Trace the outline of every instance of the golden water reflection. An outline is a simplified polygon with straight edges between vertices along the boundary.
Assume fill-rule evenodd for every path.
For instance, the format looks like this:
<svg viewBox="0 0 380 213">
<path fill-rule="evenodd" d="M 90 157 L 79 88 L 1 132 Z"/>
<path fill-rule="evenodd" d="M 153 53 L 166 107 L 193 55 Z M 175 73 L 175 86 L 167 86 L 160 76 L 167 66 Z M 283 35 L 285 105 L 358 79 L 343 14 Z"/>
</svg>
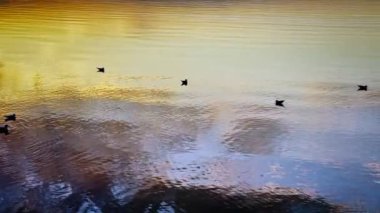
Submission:
<svg viewBox="0 0 380 213">
<path fill-rule="evenodd" d="M 159 4 L 149 1 L 110 2 L 98 1 L 65 2 L 57 1 L 49 2 L 41 1 L 8 1 L 0 5 L 0 61 L 2 65 L 2 75 L 8 75 L 8 79 L 1 82 L 13 91 L 18 87 L 31 87 L 34 75 L 41 75 L 47 86 L 58 87 L 62 84 L 69 84 L 83 88 L 101 84 L 107 84 L 118 87 L 131 87 L 130 83 L 119 79 L 124 76 L 171 77 L 177 83 L 159 82 L 145 82 L 138 86 L 178 90 L 177 80 L 186 77 L 195 80 L 191 83 L 198 87 L 207 80 L 208 90 L 255 89 L 250 83 L 271 80 L 311 81 L 315 79 L 326 81 L 338 76 L 346 81 L 351 81 L 354 77 L 365 78 L 377 72 L 380 45 L 379 36 L 380 32 L 378 11 L 380 7 L 379 3 L 374 1 L 359 2 L 355 1 L 333 2 L 322 1 L 306 2 L 301 1 L 252 3 L 243 1 L 234 3 L 227 2 L 223 4 L 207 3 L 164 2 Z M 109 72 L 117 76 L 112 79 L 108 77 L 101 79 L 94 71 L 96 66 L 105 66 Z M 10 85 L 4 81 L 13 81 Z"/>
</svg>

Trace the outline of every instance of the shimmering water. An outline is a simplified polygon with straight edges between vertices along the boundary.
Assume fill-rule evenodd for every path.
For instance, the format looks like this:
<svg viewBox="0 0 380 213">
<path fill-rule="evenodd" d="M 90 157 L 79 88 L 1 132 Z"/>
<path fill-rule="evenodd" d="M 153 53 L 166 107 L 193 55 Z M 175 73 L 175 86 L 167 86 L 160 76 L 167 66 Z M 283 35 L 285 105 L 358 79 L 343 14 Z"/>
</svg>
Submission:
<svg viewBox="0 0 380 213">
<path fill-rule="evenodd" d="M 277 212 L 380 211 L 380 1 L 323 0 L 259 1 L 76 1 L 0 1 L 0 115 L 16 112 L 18 121 L 9 122 L 11 135 L 0 135 L 0 212 L 33 211 L 44 212 Z M 369 92 L 356 92 L 356 84 L 369 84 Z M 285 108 L 274 107 L 274 99 L 286 99 Z M 180 87 L 180 79 L 189 78 L 189 87 Z M 106 66 L 106 73 L 96 73 L 96 66 Z"/>
</svg>

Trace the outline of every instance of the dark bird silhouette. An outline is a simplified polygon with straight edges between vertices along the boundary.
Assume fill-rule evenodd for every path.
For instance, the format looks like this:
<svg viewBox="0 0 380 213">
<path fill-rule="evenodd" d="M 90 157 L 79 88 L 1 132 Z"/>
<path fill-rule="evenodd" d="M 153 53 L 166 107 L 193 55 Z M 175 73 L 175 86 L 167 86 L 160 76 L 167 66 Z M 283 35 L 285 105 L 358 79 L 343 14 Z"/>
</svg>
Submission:
<svg viewBox="0 0 380 213">
<path fill-rule="evenodd" d="M 285 107 L 284 106 L 283 104 L 285 100 L 276 100 L 275 103 L 276 107 L 277 106 Z"/>
<path fill-rule="evenodd" d="M 97 67 L 98 71 L 96 72 L 100 72 L 104 73 L 105 72 L 105 68 L 103 67 Z"/>
<path fill-rule="evenodd" d="M 358 91 L 367 91 L 368 86 L 366 85 L 358 85 Z"/>
<path fill-rule="evenodd" d="M 185 80 L 181 80 L 182 83 L 181 86 L 187 86 L 188 84 L 188 80 L 186 78 Z"/>
<path fill-rule="evenodd" d="M 4 117 L 6 122 L 7 121 L 15 121 L 16 119 L 16 114 L 13 114 L 9 115 L 5 115 Z"/>
<path fill-rule="evenodd" d="M 0 127 L 0 135 L 2 133 L 6 135 L 10 134 L 9 133 L 8 127 L 10 126 L 6 125 L 4 127 Z"/>
</svg>

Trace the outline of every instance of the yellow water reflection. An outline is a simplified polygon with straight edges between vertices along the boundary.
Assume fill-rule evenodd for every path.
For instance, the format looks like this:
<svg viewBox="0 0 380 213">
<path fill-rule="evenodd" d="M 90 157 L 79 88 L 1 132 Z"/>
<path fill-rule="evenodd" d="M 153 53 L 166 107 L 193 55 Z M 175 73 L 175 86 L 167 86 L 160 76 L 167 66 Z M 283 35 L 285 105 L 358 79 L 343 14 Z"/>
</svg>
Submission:
<svg viewBox="0 0 380 213">
<path fill-rule="evenodd" d="M 199 86 L 206 80 L 212 91 L 212 86 L 218 89 L 251 88 L 250 82 L 265 80 L 311 80 L 315 78 L 326 80 L 341 74 L 354 75 L 360 71 L 362 76 L 372 75 L 379 66 L 380 32 L 379 21 L 380 2 L 372 1 L 312 1 L 264 2 L 260 3 L 242 2 L 219 4 L 198 2 L 191 4 L 184 2 L 158 3 L 147 1 L 109 2 L 97 1 L 64 2 L 26 1 L 11 1 L 0 4 L 0 39 L 1 85 L 2 91 L 32 90 L 37 75 L 46 90 L 68 85 L 82 89 L 92 87 L 112 87 L 121 88 L 142 87 L 174 90 L 178 88 L 178 79 L 185 77 L 194 79 L 192 85 Z M 125 76 L 129 77 L 140 76 L 172 78 L 172 81 L 154 81 L 141 83 L 122 81 Z M 100 77 L 95 72 L 95 66 L 105 66 L 112 76 Z M 337 67 L 340 71 L 332 71 Z"/>
</svg>

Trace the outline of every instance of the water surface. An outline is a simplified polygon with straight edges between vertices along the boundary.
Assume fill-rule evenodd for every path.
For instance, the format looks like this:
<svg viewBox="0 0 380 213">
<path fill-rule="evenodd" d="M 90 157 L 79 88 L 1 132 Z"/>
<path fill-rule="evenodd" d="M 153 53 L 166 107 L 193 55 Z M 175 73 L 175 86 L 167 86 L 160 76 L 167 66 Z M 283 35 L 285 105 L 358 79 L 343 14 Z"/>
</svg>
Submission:
<svg viewBox="0 0 380 213">
<path fill-rule="evenodd" d="M 324 1 L 178 1 L 13 1 L 0 1 L 0 114 L 16 112 L 19 120 L 10 123 L 11 135 L 0 135 L 0 212 L 34 209 L 40 212 L 84 212 L 88 211 L 175 212 L 225 211 L 232 212 L 272 211 L 317 212 L 353 210 L 375 212 L 380 210 L 380 78 L 380 1 Z M 356 92 L 356 84 L 369 84 L 369 92 Z M 274 99 L 286 99 L 285 108 L 274 107 Z M 180 87 L 180 79 L 189 78 L 189 87 Z M 96 66 L 106 66 L 106 73 L 96 73 Z"/>
</svg>

